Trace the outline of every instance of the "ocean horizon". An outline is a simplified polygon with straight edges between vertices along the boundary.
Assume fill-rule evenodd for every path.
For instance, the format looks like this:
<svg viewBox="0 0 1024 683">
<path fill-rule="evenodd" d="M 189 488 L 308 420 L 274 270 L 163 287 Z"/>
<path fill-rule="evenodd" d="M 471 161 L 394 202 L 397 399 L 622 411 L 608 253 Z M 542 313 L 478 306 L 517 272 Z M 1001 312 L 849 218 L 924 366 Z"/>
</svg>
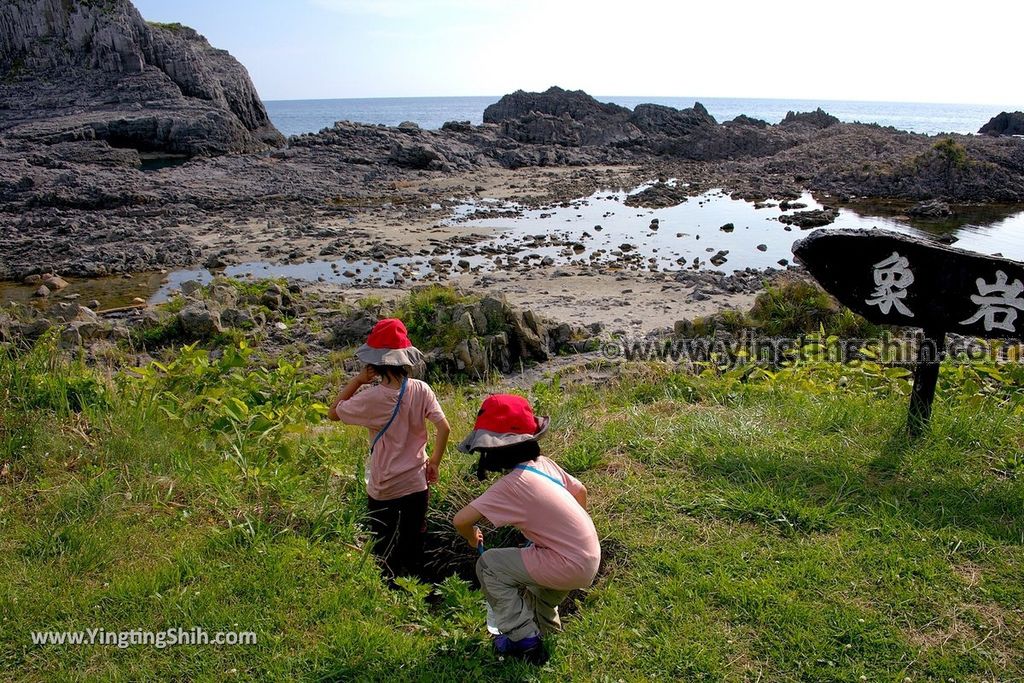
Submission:
<svg viewBox="0 0 1024 683">
<path fill-rule="evenodd" d="M 596 100 L 632 108 L 643 103 L 659 104 L 681 109 L 700 102 L 718 122 L 728 121 L 741 114 L 776 124 L 790 112 L 812 111 L 819 108 L 847 123 L 867 123 L 930 135 L 945 133 L 972 134 L 1000 112 L 1022 109 L 1014 105 L 892 102 L 846 100 L 694 97 L 597 96 Z M 271 119 L 280 131 L 288 136 L 317 132 L 342 120 L 374 125 L 394 126 L 409 120 L 426 129 L 438 129 L 447 121 L 466 121 L 480 125 L 485 107 L 501 99 L 497 96 L 348 98 L 288 100 L 265 100 L 265 104 Z"/>
</svg>

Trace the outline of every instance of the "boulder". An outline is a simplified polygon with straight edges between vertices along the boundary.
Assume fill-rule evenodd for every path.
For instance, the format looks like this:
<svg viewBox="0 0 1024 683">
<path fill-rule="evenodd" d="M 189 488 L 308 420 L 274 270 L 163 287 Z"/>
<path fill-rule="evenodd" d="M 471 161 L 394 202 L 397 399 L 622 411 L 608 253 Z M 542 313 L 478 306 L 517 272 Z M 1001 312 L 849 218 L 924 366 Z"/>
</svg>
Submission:
<svg viewBox="0 0 1024 683">
<path fill-rule="evenodd" d="M 502 332 L 482 338 L 486 346 L 488 360 L 491 367 L 505 373 L 510 372 L 514 369 L 512 356 L 509 344 L 509 339 L 506 333 Z"/>
<path fill-rule="evenodd" d="M 177 318 L 183 334 L 189 339 L 203 339 L 208 338 L 224 330 L 219 314 L 215 309 L 211 309 L 205 302 L 191 302 L 177 314 Z"/>
<path fill-rule="evenodd" d="M 353 316 L 336 321 L 331 328 L 331 343 L 336 346 L 362 345 L 377 321 L 376 317 L 361 312 Z"/>
<path fill-rule="evenodd" d="M 62 290 L 68 286 L 68 282 L 59 276 L 54 274 L 50 274 L 43 276 L 42 283 L 44 285 L 52 292 Z"/>
<path fill-rule="evenodd" d="M 39 338 L 53 328 L 51 321 L 45 318 L 37 318 L 26 324 L 21 327 L 21 335 L 27 340 L 31 341 Z"/>
<path fill-rule="evenodd" d="M 528 360 L 545 361 L 549 358 L 549 343 L 545 332 L 532 311 L 512 311 L 506 318 L 509 325 L 509 343 L 511 350 L 515 357 Z"/>
<path fill-rule="evenodd" d="M 209 288 L 209 299 L 222 309 L 235 306 L 237 302 L 237 291 L 230 285 L 222 283 L 216 283 Z"/>
<path fill-rule="evenodd" d="M 444 158 L 432 146 L 423 144 L 405 145 L 397 143 L 391 146 L 389 161 L 398 166 L 406 168 L 425 170 L 446 170 L 448 165 Z"/>
<path fill-rule="evenodd" d="M 821 227 L 830 224 L 835 221 L 839 214 L 838 210 L 829 208 L 804 211 L 798 211 L 791 214 L 784 214 L 777 219 L 782 223 L 796 226 L 802 229 L 808 229 L 816 227 Z"/>
<path fill-rule="evenodd" d="M 949 205 L 945 202 L 938 200 L 927 200 L 914 205 L 907 210 L 907 214 L 914 217 L 935 218 L 948 217 L 953 213 Z"/>
<path fill-rule="evenodd" d="M 476 377 L 482 377 L 487 374 L 490 365 L 486 346 L 479 338 L 473 337 L 461 341 L 457 344 L 453 352 L 456 362 L 456 369 Z"/>
<path fill-rule="evenodd" d="M 441 130 L 451 132 L 467 133 L 472 131 L 472 125 L 470 121 L 447 121 L 442 125 Z"/>
<path fill-rule="evenodd" d="M 673 327 L 673 333 L 676 337 L 685 338 L 692 337 L 694 333 L 695 329 L 694 323 L 688 319 L 682 319 L 675 321 Z"/>
<path fill-rule="evenodd" d="M 180 289 L 183 295 L 190 296 L 197 292 L 199 292 L 203 289 L 203 285 L 199 282 L 195 280 L 187 280 L 180 285 Z"/>
<path fill-rule="evenodd" d="M 627 196 L 624 201 L 625 206 L 652 208 L 662 208 L 676 206 L 688 200 L 687 186 L 680 184 L 670 185 L 666 183 L 658 182 L 643 190 Z M 652 219 L 652 225 L 658 223 L 657 219 Z"/>
<path fill-rule="evenodd" d="M 1002 112 L 991 119 L 978 130 L 979 134 L 992 136 L 1009 135 L 1024 135 L 1024 112 L 1016 111 L 1018 112 Z"/>
<path fill-rule="evenodd" d="M 76 325 L 72 324 L 64 328 L 60 332 L 59 342 L 61 347 L 67 349 L 78 347 L 82 346 L 83 340 Z"/>
<path fill-rule="evenodd" d="M 256 321 L 252 314 L 248 308 L 227 308 L 221 312 L 221 321 L 224 326 L 235 328 L 241 328 L 246 329 L 256 326 Z"/>
</svg>

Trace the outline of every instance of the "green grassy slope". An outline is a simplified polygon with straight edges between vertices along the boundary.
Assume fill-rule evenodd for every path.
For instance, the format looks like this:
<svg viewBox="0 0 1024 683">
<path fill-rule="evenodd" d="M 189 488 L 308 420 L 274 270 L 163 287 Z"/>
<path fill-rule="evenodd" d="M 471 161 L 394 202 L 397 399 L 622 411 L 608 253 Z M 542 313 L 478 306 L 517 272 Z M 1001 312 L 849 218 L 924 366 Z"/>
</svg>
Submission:
<svg viewBox="0 0 1024 683">
<path fill-rule="evenodd" d="M 496 659 L 488 646 L 481 595 L 457 578 L 395 591 L 384 587 L 365 548 L 363 492 L 355 476 L 367 442 L 360 430 L 324 423 L 316 393 L 338 378 L 311 378 L 296 364 L 261 368 L 258 354 L 238 348 L 215 360 L 196 348 L 139 376 L 105 376 L 76 364 L 56 361 L 45 344 L 29 355 L 0 358 L 0 669 L 17 680 L 458 680 L 1003 681 L 1024 679 L 1024 403 L 1017 378 L 946 369 L 931 433 L 915 444 L 900 438 L 908 382 L 893 374 L 814 363 L 771 375 L 709 372 L 699 377 L 639 364 L 601 386 L 555 381 L 535 386 L 529 396 L 554 422 L 543 448 L 586 483 L 606 557 L 598 583 L 566 606 L 565 631 L 552 640 L 552 660 L 542 669 Z M 30 630 L 192 628 L 255 631 L 255 646 L 172 647 L 32 646 Z M 468 571 L 474 558 L 444 521 L 482 486 L 466 476 L 472 461 L 451 451 L 431 500 L 432 555 L 439 575 Z M 486 386 L 435 386 L 458 438 L 467 430 Z"/>
</svg>

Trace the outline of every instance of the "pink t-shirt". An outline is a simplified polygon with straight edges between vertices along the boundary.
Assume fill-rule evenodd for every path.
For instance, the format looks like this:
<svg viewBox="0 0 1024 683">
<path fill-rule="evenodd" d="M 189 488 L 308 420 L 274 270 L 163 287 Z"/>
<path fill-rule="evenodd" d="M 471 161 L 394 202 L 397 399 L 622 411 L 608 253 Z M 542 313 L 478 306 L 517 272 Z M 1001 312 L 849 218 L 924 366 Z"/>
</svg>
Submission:
<svg viewBox="0 0 1024 683">
<path fill-rule="evenodd" d="M 569 590 L 591 586 L 600 564 L 600 548 L 598 536 L 591 518 L 574 497 L 584 486 L 547 457 L 541 456 L 522 465 L 537 469 L 560 482 L 529 470 L 514 469 L 496 482 L 469 505 L 496 526 L 512 525 L 517 528 L 534 544 L 522 550 L 522 558 L 526 571 L 541 586 L 558 590 Z"/>
<path fill-rule="evenodd" d="M 394 421 L 377 444 L 370 459 L 367 494 L 377 500 L 390 500 L 425 490 L 427 486 L 425 473 L 427 433 L 425 421 L 439 423 L 446 418 L 434 394 L 426 382 L 409 378 L 402 404 Z M 337 416 L 343 423 L 367 427 L 371 441 L 391 417 L 398 397 L 399 390 L 379 384 L 363 388 L 348 400 L 340 402 L 336 408 Z"/>
</svg>

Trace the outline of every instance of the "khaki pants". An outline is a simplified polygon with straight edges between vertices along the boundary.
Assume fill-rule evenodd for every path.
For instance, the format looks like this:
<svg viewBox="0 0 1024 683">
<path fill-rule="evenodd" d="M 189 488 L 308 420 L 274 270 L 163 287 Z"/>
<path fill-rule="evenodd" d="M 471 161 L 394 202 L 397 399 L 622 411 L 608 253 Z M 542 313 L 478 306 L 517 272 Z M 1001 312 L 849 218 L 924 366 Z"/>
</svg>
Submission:
<svg viewBox="0 0 1024 683">
<path fill-rule="evenodd" d="M 526 571 L 521 558 L 521 548 L 498 548 L 484 551 L 476 563 L 476 572 L 488 603 L 492 609 L 496 627 L 513 641 L 562 629 L 556 608 L 569 592 L 546 588 L 536 584 Z"/>
</svg>

